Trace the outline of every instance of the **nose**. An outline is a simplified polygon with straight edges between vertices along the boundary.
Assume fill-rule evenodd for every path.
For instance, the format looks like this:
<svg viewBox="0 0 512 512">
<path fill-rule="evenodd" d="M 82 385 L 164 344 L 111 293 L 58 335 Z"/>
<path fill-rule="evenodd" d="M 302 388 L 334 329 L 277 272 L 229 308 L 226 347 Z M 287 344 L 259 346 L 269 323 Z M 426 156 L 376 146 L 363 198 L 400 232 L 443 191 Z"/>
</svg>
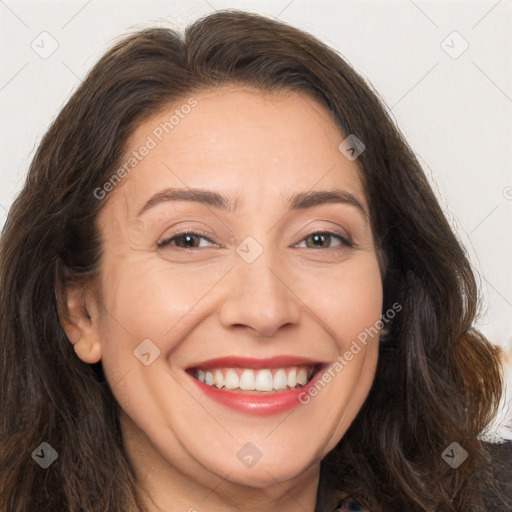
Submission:
<svg viewBox="0 0 512 512">
<path fill-rule="evenodd" d="M 225 327 L 244 326 L 248 327 L 265 337 L 273 336 L 282 326 L 298 324 L 300 316 L 300 301 L 293 289 L 293 284 L 283 265 L 279 265 L 275 256 L 271 255 L 269 251 L 264 251 L 255 262 L 247 263 L 240 258 L 235 262 L 236 267 L 230 273 L 227 296 L 220 310 L 221 321 Z"/>
</svg>

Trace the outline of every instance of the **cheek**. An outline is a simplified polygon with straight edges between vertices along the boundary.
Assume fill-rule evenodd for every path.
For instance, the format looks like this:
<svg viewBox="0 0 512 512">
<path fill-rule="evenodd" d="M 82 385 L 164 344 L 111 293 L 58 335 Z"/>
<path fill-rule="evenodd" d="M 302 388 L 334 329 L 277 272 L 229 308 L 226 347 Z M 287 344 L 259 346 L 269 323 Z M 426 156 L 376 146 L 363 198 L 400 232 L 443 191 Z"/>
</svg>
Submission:
<svg viewBox="0 0 512 512">
<path fill-rule="evenodd" d="M 211 292 L 232 266 L 232 261 L 195 265 L 171 263 L 161 259 L 155 259 L 154 253 L 141 253 L 138 257 L 130 260 L 119 258 L 104 265 L 110 270 L 104 274 L 103 289 L 108 291 L 105 296 L 106 324 L 102 327 L 105 333 L 112 332 L 112 339 L 130 338 L 134 346 L 146 338 L 160 340 L 169 338 L 168 333 L 180 323 L 180 327 L 206 307 L 208 295 L 217 295 Z M 352 259 L 338 265 L 320 269 L 304 269 L 289 267 L 289 276 L 283 275 L 289 284 L 290 294 L 289 300 L 298 300 L 305 305 L 305 311 L 336 340 L 344 343 L 375 323 L 380 317 L 382 305 L 382 287 L 379 267 L 374 253 L 363 253 Z M 216 303 L 217 309 L 222 304 Z"/>
<path fill-rule="evenodd" d="M 102 337 L 102 363 L 105 374 L 114 389 L 116 399 L 132 418 L 140 417 L 141 411 L 157 419 L 160 410 L 155 403 L 150 403 L 150 395 L 158 402 L 162 389 L 167 389 L 173 381 L 166 371 L 170 355 L 179 351 L 181 341 L 200 319 L 198 315 L 201 299 L 217 280 L 216 273 L 173 267 L 168 262 L 155 260 L 154 254 L 142 253 L 138 257 L 124 260 L 119 259 L 117 264 L 110 265 L 110 271 L 104 274 L 103 288 L 107 290 L 100 329 Z M 149 366 L 144 365 L 144 355 L 149 352 Z"/>
<path fill-rule="evenodd" d="M 367 397 L 374 380 L 378 360 L 379 336 L 378 327 L 382 312 L 382 284 L 380 271 L 376 257 L 365 255 L 365 257 L 339 268 L 324 284 L 323 293 L 319 290 L 310 297 L 315 312 L 324 323 L 324 328 L 328 328 L 339 355 L 335 362 L 329 367 L 325 380 L 325 389 L 320 383 L 317 397 L 304 397 L 311 401 L 313 409 L 322 422 L 317 425 L 318 431 L 329 426 L 329 433 L 325 435 L 321 453 L 322 457 L 334 447 L 344 434 L 358 413 Z"/>
<path fill-rule="evenodd" d="M 368 253 L 341 264 L 328 272 L 323 271 L 307 278 L 301 278 L 305 286 L 298 296 L 304 297 L 304 302 L 336 341 L 340 350 L 345 349 L 346 345 L 351 343 L 358 335 L 376 324 L 382 312 L 382 298 L 383 294 L 381 276 L 376 256 L 372 253 Z"/>
<path fill-rule="evenodd" d="M 150 339 L 158 346 L 164 356 L 168 355 L 181 338 L 203 315 L 204 304 L 208 303 L 208 294 L 226 272 L 226 265 L 217 264 L 210 267 L 174 264 L 156 257 L 154 253 L 142 252 L 138 256 L 127 259 L 117 258 L 115 262 L 106 260 L 104 266 L 110 270 L 103 273 L 103 288 L 106 292 L 104 298 L 104 313 L 101 329 L 104 340 L 105 365 L 110 361 L 120 365 L 122 360 L 127 364 L 132 364 L 134 350 L 144 339 Z"/>
</svg>

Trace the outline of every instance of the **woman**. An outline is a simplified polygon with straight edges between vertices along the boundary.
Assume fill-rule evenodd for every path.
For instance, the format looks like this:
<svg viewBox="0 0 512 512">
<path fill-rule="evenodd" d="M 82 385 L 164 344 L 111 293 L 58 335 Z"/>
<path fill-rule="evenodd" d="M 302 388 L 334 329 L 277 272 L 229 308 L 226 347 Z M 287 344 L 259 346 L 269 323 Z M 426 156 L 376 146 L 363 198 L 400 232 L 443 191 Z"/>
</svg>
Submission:
<svg viewBox="0 0 512 512">
<path fill-rule="evenodd" d="M 466 255 L 450 228 L 415 157 L 365 82 L 333 51 L 303 32 L 257 15 L 228 11 L 207 16 L 189 27 L 183 40 L 171 30 L 149 29 L 124 38 L 101 59 L 58 116 L 40 144 L 23 189 L 12 207 L 1 237 L 2 414 L 0 506 L 2 510 L 137 511 L 217 510 L 330 512 L 334 510 L 484 511 L 489 495 L 505 511 L 509 497 L 496 478 L 497 458 L 479 436 L 494 416 L 503 389 L 497 350 L 472 327 L 477 303 L 475 281 Z"/>
</svg>

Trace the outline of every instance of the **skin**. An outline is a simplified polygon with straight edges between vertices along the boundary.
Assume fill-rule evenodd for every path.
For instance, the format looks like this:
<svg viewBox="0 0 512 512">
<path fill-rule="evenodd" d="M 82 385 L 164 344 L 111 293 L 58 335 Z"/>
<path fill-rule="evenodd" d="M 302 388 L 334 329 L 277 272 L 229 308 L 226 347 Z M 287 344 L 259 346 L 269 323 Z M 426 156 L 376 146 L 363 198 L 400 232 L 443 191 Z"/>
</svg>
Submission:
<svg viewBox="0 0 512 512">
<path fill-rule="evenodd" d="M 352 193 L 367 212 L 368 206 L 356 161 L 349 161 L 337 148 L 344 138 L 323 105 L 307 95 L 295 92 L 272 94 L 249 88 L 229 86 L 194 95 L 198 103 L 109 195 L 98 220 L 103 244 L 100 283 L 92 283 L 83 290 L 68 288 L 69 320 L 63 325 L 79 357 L 88 364 L 102 360 L 104 371 L 123 412 L 120 418 L 126 450 L 138 478 L 138 493 L 148 511 L 250 511 L 314 511 L 321 459 L 338 443 L 362 406 L 373 381 L 378 355 L 378 334 L 306 405 L 265 417 L 250 416 L 215 403 L 203 394 L 183 370 L 197 362 L 228 355 L 255 357 L 294 355 L 330 362 L 346 352 L 359 333 L 379 320 L 382 309 L 382 283 L 371 226 L 366 214 L 351 204 L 328 203 L 301 210 L 289 210 L 286 199 L 291 193 L 338 189 Z M 237 200 L 237 211 L 229 212 L 192 201 L 167 201 L 154 206 L 137 218 L 137 213 L 154 194 L 169 187 L 210 189 Z M 158 124 L 168 119 L 183 100 L 138 127 L 131 140 L 128 153 L 141 147 Z M 213 240 L 195 239 L 197 247 L 189 250 L 173 245 L 158 248 L 157 242 L 185 229 Z M 234 250 L 249 235 L 263 247 L 262 255 L 249 264 Z M 159 348 L 161 354 L 147 367 L 134 356 L 134 349 L 147 338 Z M 250 469 L 237 458 L 237 452 L 250 441 L 263 455 Z M 334 236 L 322 246 L 312 242 L 311 231 L 333 231 L 350 239 L 355 247 L 346 247 Z"/>
</svg>

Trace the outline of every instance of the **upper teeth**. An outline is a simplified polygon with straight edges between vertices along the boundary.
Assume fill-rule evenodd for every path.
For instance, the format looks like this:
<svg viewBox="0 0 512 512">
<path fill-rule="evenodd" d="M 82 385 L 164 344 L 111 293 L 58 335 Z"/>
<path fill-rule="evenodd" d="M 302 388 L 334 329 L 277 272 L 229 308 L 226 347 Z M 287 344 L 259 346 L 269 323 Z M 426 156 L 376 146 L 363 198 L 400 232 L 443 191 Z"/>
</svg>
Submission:
<svg viewBox="0 0 512 512">
<path fill-rule="evenodd" d="M 283 390 L 288 388 L 292 389 L 297 386 L 302 386 L 306 384 L 314 371 L 314 367 L 308 366 L 273 369 L 265 369 L 255 370 L 251 369 L 227 368 L 211 370 L 205 370 L 199 369 L 195 371 L 195 377 L 202 382 L 208 385 L 213 386 L 219 389 L 224 388 L 231 390 L 239 389 L 250 391 L 262 391 Z"/>
</svg>

